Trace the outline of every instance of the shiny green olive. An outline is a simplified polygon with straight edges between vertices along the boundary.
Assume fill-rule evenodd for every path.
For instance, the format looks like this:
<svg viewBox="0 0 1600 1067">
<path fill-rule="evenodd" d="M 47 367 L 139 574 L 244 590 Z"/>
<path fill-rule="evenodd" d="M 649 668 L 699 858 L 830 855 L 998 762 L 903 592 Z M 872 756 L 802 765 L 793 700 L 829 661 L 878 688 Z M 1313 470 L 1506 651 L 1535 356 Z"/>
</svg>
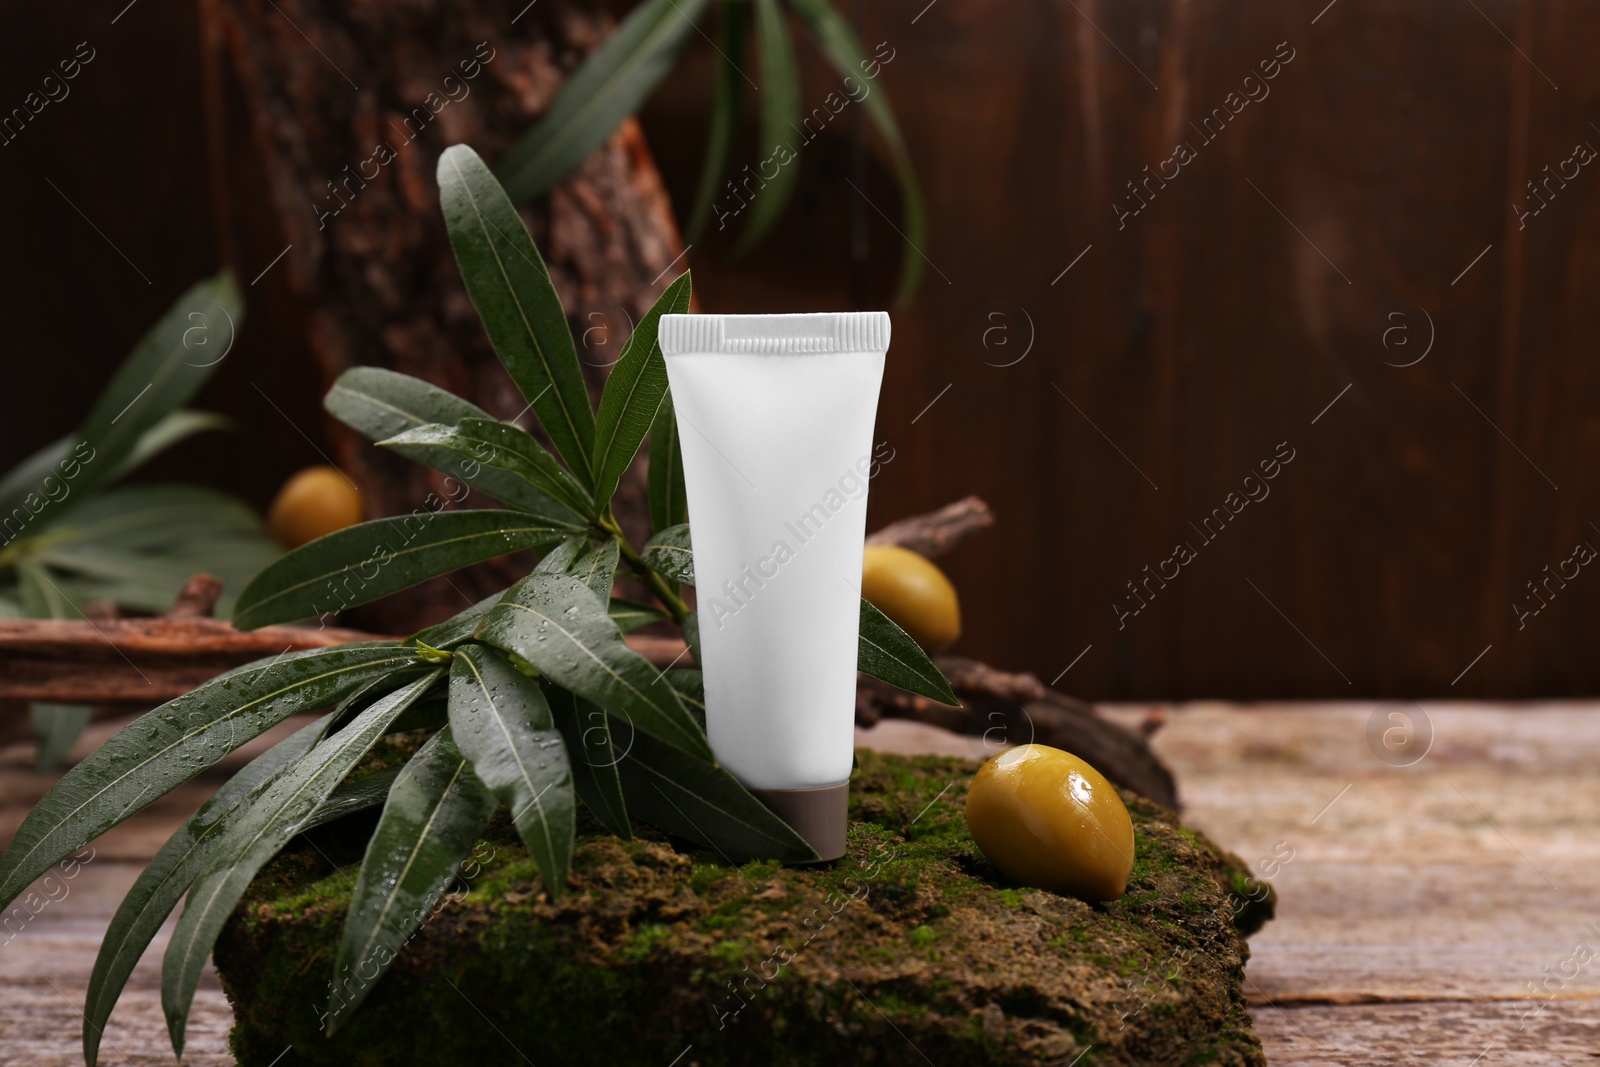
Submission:
<svg viewBox="0 0 1600 1067">
<path fill-rule="evenodd" d="M 1134 860 L 1134 832 L 1128 811 L 1112 785 L 1094 768 L 1070 752 L 1030 743 L 1007 751 L 986 762 L 976 775 L 968 793 L 966 814 L 972 836 L 987 857 L 1007 876 L 1020 883 L 1093 902 L 1115 900 L 1123 895 Z"/>
</svg>

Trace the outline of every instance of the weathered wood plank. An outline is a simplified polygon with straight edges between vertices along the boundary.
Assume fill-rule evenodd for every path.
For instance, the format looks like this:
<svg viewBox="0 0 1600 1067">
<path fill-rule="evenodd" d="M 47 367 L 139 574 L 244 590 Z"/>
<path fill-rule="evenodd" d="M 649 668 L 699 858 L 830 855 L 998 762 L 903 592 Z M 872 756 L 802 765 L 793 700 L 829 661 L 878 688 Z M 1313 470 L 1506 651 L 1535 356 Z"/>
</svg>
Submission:
<svg viewBox="0 0 1600 1067">
<path fill-rule="evenodd" d="M 1415 767 L 1396 768 L 1379 761 L 1365 740 L 1373 705 L 1236 706 L 1212 703 L 1170 707 L 1155 746 L 1179 776 L 1189 819 L 1251 861 L 1278 859 L 1279 918 L 1253 939 L 1246 991 L 1270 1060 L 1277 1064 L 1407 1064 L 1448 1067 L 1592 1062 L 1600 1044 L 1593 1022 L 1600 1003 L 1600 960 L 1570 964 L 1577 943 L 1600 949 L 1592 884 L 1600 863 L 1600 782 L 1591 770 L 1600 743 L 1600 716 L 1592 704 L 1426 706 L 1435 736 L 1431 750 Z M 208 774 L 106 837 L 65 898 L 46 908 L 0 955 L 0 1048 L 25 1050 L 18 1063 L 77 1064 L 78 1011 L 103 925 L 143 859 L 218 780 Z M 158 1002 L 159 943 L 143 962 L 108 1031 L 107 1044 L 135 1064 L 170 1063 Z M 857 738 L 867 746 L 983 757 L 992 751 L 980 737 L 958 737 L 919 723 L 888 720 Z M 26 771 L 24 745 L 0 753 L 0 839 L 7 836 L 48 782 Z M 212 985 L 198 998 L 188 1064 L 226 1064 L 227 1004 Z M 1152 709 L 1143 705 L 1108 709 L 1111 716 L 1134 726 Z M 1420 723 L 1416 706 L 1395 706 Z M 90 745 L 110 728 L 96 724 Z"/>
<path fill-rule="evenodd" d="M 1274 1009 L 1252 1008 L 1252 1017 L 1273 1066 L 1382 1065 L 1386 1067 L 1555 1067 L 1559 1065 L 1592 1065 L 1600 1051 L 1595 1025 L 1595 1004 L 1581 1001 L 1553 1003 L 1519 1030 L 1520 1019 L 1529 1006 L 1517 1001 L 1468 1001 Z"/>
</svg>

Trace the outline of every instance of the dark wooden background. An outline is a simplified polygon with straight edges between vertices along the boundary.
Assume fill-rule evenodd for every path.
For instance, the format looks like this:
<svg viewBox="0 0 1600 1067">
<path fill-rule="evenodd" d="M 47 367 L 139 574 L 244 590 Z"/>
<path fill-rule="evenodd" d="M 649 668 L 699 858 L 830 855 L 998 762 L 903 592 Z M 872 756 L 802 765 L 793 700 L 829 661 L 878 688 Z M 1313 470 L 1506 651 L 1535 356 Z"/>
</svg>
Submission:
<svg viewBox="0 0 1600 1067">
<path fill-rule="evenodd" d="M 1512 605 L 1584 541 L 1600 546 L 1593 470 L 1600 456 L 1594 288 L 1600 277 L 1599 167 L 1586 165 L 1520 228 L 1526 183 L 1600 140 L 1600 8 L 1574 0 L 1348 0 L 1277 3 L 944 0 L 873 4 L 841 2 L 868 40 L 896 50 L 874 87 L 895 101 L 933 214 L 924 285 L 913 306 L 898 311 L 878 430 L 897 452 L 871 491 L 875 524 L 974 492 L 992 502 L 1001 523 L 945 561 L 962 594 L 968 631 L 957 650 L 1050 679 L 1092 698 L 1542 696 L 1590 693 L 1600 686 L 1600 576 L 1583 569 L 1520 629 Z M 207 192 L 200 50 L 193 6 L 142 1 L 110 24 L 127 0 L 14 4 L 0 46 L 0 108 L 10 109 L 83 39 L 98 50 L 63 102 L 51 105 L 0 153 L 5 393 L 0 464 L 67 430 L 137 334 L 187 285 L 219 263 L 218 224 Z M 802 154 L 795 206 L 762 250 L 736 260 L 723 234 L 697 242 L 688 255 L 706 311 L 751 311 L 883 306 L 899 265 L 898 198 L 879 149 L 849 108 Z M 318 385 L 294 301 L 272 271 L 253 287 L 241 344 L 202 399 L 246 423 L 255 438 L 209 436 L 163 462 L 159 474 L 190 474 L 263 503 L 285 474 L 319 458 Z M 673 196 L 685 204 L 698 175 L 709 69 L 703 44 L 643 117 Z M 283 246 L 247 176 L 233 198 L 236 271 L 247 284 Z M 1193 530 L 1283 441 L 1296 458 L 1209 544 Z M 1209 144 L 1188 127 L 1225 101 L 1285 41 L 1295 57 Z M 1197 156 L 1120 230 L 1113 206 L 1182 140 Z M 1183 541 L 1197 556 L 1121 626 L 1113 606 Z M 803 100 L 819 105 L 833 84 L 809 52 Z M 733 157 L 738 166 L 765 156 L 749 130 Z"/>
</svg>

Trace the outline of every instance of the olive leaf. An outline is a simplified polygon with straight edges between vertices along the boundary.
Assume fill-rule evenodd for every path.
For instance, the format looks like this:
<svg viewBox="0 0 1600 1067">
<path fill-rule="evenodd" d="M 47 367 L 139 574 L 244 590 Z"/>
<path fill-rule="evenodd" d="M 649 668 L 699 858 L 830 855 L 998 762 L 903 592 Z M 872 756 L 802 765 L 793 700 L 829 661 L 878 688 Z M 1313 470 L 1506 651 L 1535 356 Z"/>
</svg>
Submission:
<svg viewBox="0 0 1600 1067">
<path fill-rule="evenodd" d="M 466 400 L 419 378 L 379 367 L 355 367 L 342 372 L 324 398 L 323 406 L 330 414 L 373 441 L 381 441 L 426 424 L 454 424 L 469 418 L 490 418 L 487 412 Z"/>
<path fill-rule="evenodd" d="M 316 746 L 269 781 L 258 786 L 235 807 L 220 817 L 219 840 L 210 862 L 189 889 L 187 903 L 164 953 L 162 975 L 162 1004 L 175 1054 L 181 1058 L 188 1014 L 203 967 L 222 928 L 260 868 L 292 838 L 406 708 L 438 680 L 442 672 L 434 672 L 370 705 L 344 730 Z"/>
<path fill-rule="evenodd" d="M 603 604 L 609 601 L 620 556 L 620 546 L 614 538 L 607 538 L 599 542 L 581 536 L 570 539 L 550 552 L 534 569 L 539 572 L 571 575 L 583 581 Z"/>
<path fill-rule="evenodd" d="M 614 540 L 607 540 L 597 546 L 593 546 L 576 558 L 566 571 L 583 581 L 605 606 L 610 600 L 620 556 L 620 545 Z"/>
<path fill-rule="evenodd" d="M 641 553 L 641 558 L 653 571 L 689 586 L 695 585 L 694 562 L 689 526 L 685 524 L 661 530 L 648 541 Z"/>
<path fill-rule="evenodd" d="M 539 549 L 571 536 L 572 530 L 524 513 L 495 510 L 434 511 L 374 520 L 342 529 L 292 551 L 262 570 L 240 595 L 232 621 L 241 630 L 327 614 L 369 602 L 456 569 L 523 549 Z"/>
<path fill-rule="evenodd" d="M 626 758 L 618 764 L 627 804 L 634 811 L 650 811 L 650 823 L 717 851 L 728 863 L 755 858 L 777 858 L 791 863 L 816 860 L 817 852 L 786 823 L 747 791 L 732 775 L 714 763 L 690 755 L 639 731 Z"/>
<path fill-rule="evenodd" d="M 548 702 L 566 744 L 578 796 L 607 829 L 626 840 L 633 836 L 617 765 L 628 756 L 634 734 L 624 721 L 612 719 L 602 708 L 555 685 L 546 685 L 545 690 Z"/>
<path fill-rule="evenodd" d="M 398 767 L 374 772 L 340 786 L 321 803 L 301 828 L 304 832 L 385 803 L 392 786 L 404 768 Z M 428 698 L 424 697 L 401 714 L 395 721 L 395 726 L 404 726 L 406 713 Z"/>
<path fill-rule="evenodd" d="M 421 658 L 422 652 L 416 652 L 417 658 L 411 665 L 392 671 L 374 679 L 343 697 L 329 714 L 322 718 L 323 729 L 318 736 L 318 741 L 343 729 L 363 711 L 379 699 L 399 689 L 434 669 L 436 665 L 427 662 Z"/>
<path fill-rule="evenodd" d="M 691 243 L 699 238 L 708 219 L 726 171 L 731 147 L 740 116 L 740 108 L 745 75 L 741 66 L 744 61 L 749 22 L 748 5 L 741 3 L 722 3 L 718 5 L 719 25 L 716 49 L 719 57 L 713 82 L 713 97 L 708 122 L 707 141 L 700 179 L 684 234 L 686 240 Z"/>
<path fill-rule="evenodd" d="M 610 137 L 618 125 L 641 105 L 670 68 L 680 49 L 689 40 L 709 0 L 646 0 L 629 14 L 599 49 L 564 83 L 541 120 L 513 146 L 497 170 L 510 198 L 521 203 L 546 191 Z"/>
<path fill-rule="evenodd" d="M 62 858 L 177 787 L 291 714 L 319 709 L 381 676 L 416 663 L 415 650 L 389 643 L 314 649 L 236 668 L 141 716 L 118 732 L 72 769 L 31 810 L 0 859 L 0 910 L 31 883 Z"/>
<path fill-rule="evenodd" d="M 647 479 L 650 516 L 653 530 L 659 532 L 687 521 L 686 495 L 681 449 L 670 391 L 663 398 L 650 434 Z"/>
<path fill-rule="evenodd" d="M 534 572 L 513 587 L 487 617 L 478 632 L 479 639 L 523 658 L 556 684 L 628 718 L 637 729 L 657 735 L 670 744 L 708 759 L 712 755 L 704 735 L 660 674 L 647 660 L 628 647 L 605 609 L 581 580 L 567 575 Z"/>
<path fill-rule="evenodd" d="M 681 668 L 666 671 L 665 676 L 678 694 L 680 699 L 696 719 L 704 725 L 706 715 L 704 682 L 702 671 L 698 669 Z"/>
<path fill-rule="evenodd" d="M 232 420 L 213 413 L 178 409 L 167 414 L 139 435 L 126 454 L 113 469 L 107 480 L 116 481 L 142 466 L 150 459 L 185 439 L 198 433 L 232 427 Z"/>
<path fill-rule="evenodd" d="M 329 1034 L 361 1003 L 455 878 L 496 808 L 495 800 L 456 746 L 449 726 L 430 738 L 404 766 L 390 788 L 380 820 L 369 841 L 337 950 L 335 973 L 337 1008 L 330 1002 L 326 1016 Z M 349 992 L 343 999 L 337 990 Z"/>
<path fill-rule="evenodd" d="M 74 462 L 75 453 L 86 455 L 91 462 L 95 455 L 94 450 L 74 432 L 56 440 L 32 453 L 0 479 L 0 515 L 10 515 L 23 506 L 30 495 L 38 496 L 46 478 L 57 474 L 63 464 Z"/>
<path fill-rule="evenodd" d="M 85 544 L 99 545 L 128 550 L 149 550 L 165 545 L 199 548 L 210 542 L 253 536 L 259 531 L 259 521 L 246 503 L 220 492 L 196 486 L 156 484 L 119 487 L 96 495 L 51 528 L 49 542 L 52 549 Z"/>
<path fill-rule="evenodd" d="M 798 67 L 778 0 L 755 0 L 754 7 L 758 47 L 761 60 L 760 129 L 761 142 L 770 153 L 779 145 L 787 145 L 791 132 L 799 129 L 800 111 Z M 751 200 L 750 214 L 736 251 L 746 251 L 761 241 L 781 216 L 791 195 L 799 171 L 791 156 L 778 162 L 776 173 L 768 180 L 763 172 L 761 195 Z"/>
<path fill-rule="evenodd" d="M 961 707 L 960 702 L 944 677 L 925 652 L 908 634 L 867 600 L 861 598 L 858 667 L 861 672 L 952 707 Z"/>
<path fill-rule="evenodd" d="M 900 283 L 896 296 L 897 303 L 906 304 L 915 293 L 923 272 L 923 248 L 927 245 L 928 227 L 926 208 L 909 151 L 904 142 L 885 92 L 878 89 L 860 98 L 860 105 L 888 148 L 901 188 L 903 249 Z M 869 59 L 849 23 L 825 0 L 788 0 L 829 63 L 841 77 L 858 78 L 877 61 Z"/>
<path fill-rule="evenodd" d="M 40 772 L 55 770 L 69 753 L 92 718 L 92 706 L 52 703 L 32 703 L 29 710 L 38 748 L 36 767 Z"/>
<path fill-rule="evenodd" d="M 81 496 L 126 470 L 122 462 L 138 449 L 141 438 L 189 400 L 220 364 L 244 315 L 242 296 L 231 274 L 224 273 L 190 287 L 141 340 L 97 400 L 77 435 L 94 450 L 94 460 L 86 463 L 72 483 L 73 492 Z"/>
<path fill-rule="evenodd" d="M 688 612 L 679 626 L 692 659 L 697 666 L 704 667 L 697 612 Z"/>
<path fill-rule="evenodd" d="M 464 419 L 452 426 L 433 424 L 420 426 L 379 442 L 380 446 L 449 473 L 515 507 L 569 524 L 582 524 L 598 517 L 593 497 L 530 434 L 509 423 L 476 418 Z"/>
<path fill-rule="evenodd" d="M 205 571 L 225 584 L 215 612 L 226 619 L 239 589 L 283 551 L 263 534 L 259 518 L 240 500 L 212 490 L 182 485 L 135 485 L 103 490 L 46 526 L 39 537 L 17 543 L 15 559 L 37 564 L 64 590 L 70 577 L 83 597 L 114 601 L 131 610 L 162 612 L 169 610 L 177 592 L 192 573 Z"/>
<path fill-rule="evenodd" d="M 574 832 L 574 792 L 566 749 L 539 684 L 512 667 L 500 653 L 474 643 L 457 649 L 449 672 L 449 710 L 451 729 L 461 751 L 487 788 L 510 809 L 514 825 L 537 863 L 551 899 L 562 895 L 572 852 Z"/>
<path fill-rule="evenodd" d="M 494 348 L 561 455 L 585 488 L 592 488 L 591 459 L 594 442 L 594 419 L 568 322 L 540 254 L 510 199 L 478 155 L 464 144 L 448 148 L 438 161 L 437 176 L 446 225 L 463 280 Z M 563 94 L 573 90 L 574 81 L 567 81 Z"/>
<path fill-rule="evenodd" d="M 650 430 L 668 388 L 667 374 L 658 339 L 659 320 L 663 314 L 683 314 L 689 310 L 691 297 L 691 275 L 686 271 L 669 286 L 631 333 L 607 380 L 597 413 L 594 466 L 596 503 L 605 507 Z"/>
<path fill-rule="evenodd" d="M 88 1067 L 95 1067 L 104 1027 L 121 993 L 143 953 L 198 874 L 207 865 L 219 841 L 220 817 L 236 808 L 246 795 L 272 778 L 312 747 L 325 725 L 319 721 L 306 726 L 257 757 L 229 779 L 155 854 L 120 904 L 107 929 L 90 978 L 84 1011 L 83 1046 Z"/>
<path fill-rule="evenodd" d="M 59 619 L 83 617 L 74 606 L 72 601 L 50 577 L 44 568 L 35 565 L 31 559 L 19 558 L 14 566 L 17 573 L 18 583 L 17 591 L 23 613 L 29 617 Z"/>
<path fill-rule="evenodd" d="M 612 597 L 609 606 L 609 616 L 621 632 L 626 633 L 654 623 L 665 621 L 668 617 L 666 613 L 650 605 L 618 597 Z"/>
<path fill-rule="evenodd" d="M 384 442 L 425 426 L 456 426 L 471 419 L 494 422 L 486 410 L 419 378 L 373 366 L 353 366 L 336 380 L 321 404 L 334 417 L 373 442 Z M 583 518 L 518 475 L 478 462 L 477 456 L 466 456 L 440 448 L 421 450 L 413 457 L 513 507 L 567 522 Z"/>
</svg>

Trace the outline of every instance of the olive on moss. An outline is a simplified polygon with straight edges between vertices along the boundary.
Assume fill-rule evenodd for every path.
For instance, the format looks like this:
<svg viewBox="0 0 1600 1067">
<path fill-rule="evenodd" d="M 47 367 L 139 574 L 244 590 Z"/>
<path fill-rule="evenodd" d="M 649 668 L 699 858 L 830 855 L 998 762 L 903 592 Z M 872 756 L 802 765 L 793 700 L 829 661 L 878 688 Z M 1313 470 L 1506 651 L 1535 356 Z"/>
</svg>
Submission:
<svg viewBox="0 0 1600 1067">
<path fill-rule="evenodd" d="M 1130 814 L 1113 786 L 1096 769 L 1075 755 L 1045 745 L 1029 744 L 1008 750 L 988 761 L 978 771 L 968 793 L 966 815 L 972 836 L 985 855 L 1007 876 L 1020 883 L 1093 902 L 1117 900 L 1124 894 L 1134 859 L 1134 835 Z"/>
</svg>

